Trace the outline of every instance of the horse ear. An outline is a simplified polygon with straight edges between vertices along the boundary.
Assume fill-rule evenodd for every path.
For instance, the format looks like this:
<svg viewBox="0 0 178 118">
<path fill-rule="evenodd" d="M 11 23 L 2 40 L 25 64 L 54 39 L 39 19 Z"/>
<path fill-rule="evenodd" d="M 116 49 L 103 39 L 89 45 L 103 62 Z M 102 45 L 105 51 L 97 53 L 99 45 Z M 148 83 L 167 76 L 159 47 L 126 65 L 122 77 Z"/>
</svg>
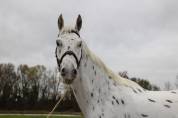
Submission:
<svg viewBox="0 0 178 118">
<path fill-rule="evenodd" d="M 79 13 L 76 23 L 75 28 L 77 31 L 81 31 L 80 30 L 82 26 L 82 19 Z"/>
<path fill-rule="evenodd" d="M 60 32 L 61 30 L 64 26 L 64 22 L 62 14 L 61 13 L 58 19 L 58 26 Z"/>
</svg>

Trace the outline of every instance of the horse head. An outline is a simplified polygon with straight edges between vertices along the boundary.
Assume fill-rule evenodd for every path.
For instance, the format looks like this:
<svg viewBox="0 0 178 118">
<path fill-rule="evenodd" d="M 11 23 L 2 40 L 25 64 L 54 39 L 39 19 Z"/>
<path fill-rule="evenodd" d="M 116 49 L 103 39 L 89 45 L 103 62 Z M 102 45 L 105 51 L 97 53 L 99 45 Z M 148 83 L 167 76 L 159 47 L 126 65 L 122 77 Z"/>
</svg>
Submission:
<svg viewBox="0 0 178 118">
<path fill-rule="evenodd" d="M 59 33 L 58 37 L 56 41 L 56 57 L 60 74 L 62 78 L 64 83 L 66 84 L 70 84 L 74 81 L 73 80 L 79 77 L 79 68 L 82 56 L 82 40 L 81 40 L 79 31 L 80 31 L 82 24 L 82 19 L 80 15 L 78 15 L 78 18 L 77 18 L 75 27 L 65 27 L 64 25 L 64 21 L 62 15 L 63 14 L 61 14 L 58 19 L 58 23 Z"/>
</svg>

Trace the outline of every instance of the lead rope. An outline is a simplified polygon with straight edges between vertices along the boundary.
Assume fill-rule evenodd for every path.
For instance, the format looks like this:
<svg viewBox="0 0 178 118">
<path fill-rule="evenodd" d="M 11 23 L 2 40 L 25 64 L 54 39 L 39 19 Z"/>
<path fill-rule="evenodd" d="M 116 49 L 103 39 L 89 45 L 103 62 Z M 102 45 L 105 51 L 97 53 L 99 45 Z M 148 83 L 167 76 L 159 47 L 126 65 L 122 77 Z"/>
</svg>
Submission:
<svg viewBox="0 0 178 118">
<path fill-rule="evenodd" d="M 51 112 L 49 112 L 46 118 L 50 118 L 51 115 L 51 116 L 55 109 L 57 108 L 58 105 L 59 105 L 59 103 L 63 100 L 64 97 L 64 98 L 68 89 L 68 86 L 67 87 L 65 87 L 65 89 L 64 89 L 64 93 L 55 105 L 51 111 Z M 67 88 L 67 89 L 66 89 Z"/>
</svg>

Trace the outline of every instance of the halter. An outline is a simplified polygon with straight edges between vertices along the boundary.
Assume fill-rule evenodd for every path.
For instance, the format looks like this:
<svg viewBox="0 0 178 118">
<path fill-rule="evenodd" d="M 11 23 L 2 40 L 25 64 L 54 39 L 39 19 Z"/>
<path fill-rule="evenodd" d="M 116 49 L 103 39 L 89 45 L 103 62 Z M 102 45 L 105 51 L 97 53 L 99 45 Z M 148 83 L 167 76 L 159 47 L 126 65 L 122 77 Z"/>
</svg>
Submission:
<svg viewBox="0 0 178 118">
<path fill-rule="evenodd" d="M 57 48 L 56 46 L 56 51 L 55 51 L 58 67 L 59 65 L 59 72 L 60 70 L 61 65 L 63 58 L 67 55 L 71 55 L 75 58 L 77 65 L 77 70 L 79 68 L 82 56 L 82 48 L 81 51 L 81 56 L 79 60 L 78 59 L 76 55 L 73 51 L 67 51 L 62 55 L 61 59 L 58 59 L 57 56 Z M 80 39 L 80 35 L 77 31 L 73 30 L 72 30 L 68 33 L 73 33 L 76 34 Z M 59 36 L 59 35 L 58 34 L 58 36 Z"/>
<path fill-rule="evenodd" d="M 57 47 L 56 49 L 56 53 L 55 51 L 56 55 L 57 62 L 59 69 L 60 72 L 61 65 L 63 58 L 67 55 L 72 55 L 74 57 L 77 64 L 77 70 L 79 68 L 82 56 L 82 48 L 81 51 L 81 56 L 79 60 L 78 59 L 76 55 L 73 51 L 66 51 L 59 60 L 57 57 Z"/>
<path fill-rule="evenodd" d="M 80 35 L 77 31 L 73 30 L 71 30 L 70 33 L 74 33 L 80 37 Z"/>
</svg>

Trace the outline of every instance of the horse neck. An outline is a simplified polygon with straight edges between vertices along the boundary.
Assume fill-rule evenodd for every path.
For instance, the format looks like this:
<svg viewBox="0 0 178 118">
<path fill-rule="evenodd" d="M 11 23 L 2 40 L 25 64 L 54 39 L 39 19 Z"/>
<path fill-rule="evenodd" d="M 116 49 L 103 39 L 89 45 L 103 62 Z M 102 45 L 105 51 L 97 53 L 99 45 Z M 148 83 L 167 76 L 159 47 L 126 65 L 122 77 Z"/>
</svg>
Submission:
<svg viewBox="0 0 178 118">
<path fill-rule="evenodd" d="M 98 109 L 99 110 L 102 110 L 102 105 L 98 105 L 105 103 L 106 100 L 107 102 L 108 96 L 114 95 L 113 91 L 115 91 L 115 88 L 119 88 L 115 86 L 117 86 L 117 82 L 112 79 L 113 75 L 111 77 L 108 73 L 108 71 L 105 66 L 100 66 L 104 64 L 101 62 L 96 62 L 99 61 L 96 56 L 90 54 L 92 53 L 86 48 L 83 51 L 81 64 L 79 69 L 80 77 L 75 80 L 72 86 L 75 96 L 80 107 L 82 111 L 82 112 L 86 118 L 91 117 L 91 113 L 93 115 L 97 114 Z M 120 93 L 119 96 L 124 96 L 124 93 Z"/>
</svg>

